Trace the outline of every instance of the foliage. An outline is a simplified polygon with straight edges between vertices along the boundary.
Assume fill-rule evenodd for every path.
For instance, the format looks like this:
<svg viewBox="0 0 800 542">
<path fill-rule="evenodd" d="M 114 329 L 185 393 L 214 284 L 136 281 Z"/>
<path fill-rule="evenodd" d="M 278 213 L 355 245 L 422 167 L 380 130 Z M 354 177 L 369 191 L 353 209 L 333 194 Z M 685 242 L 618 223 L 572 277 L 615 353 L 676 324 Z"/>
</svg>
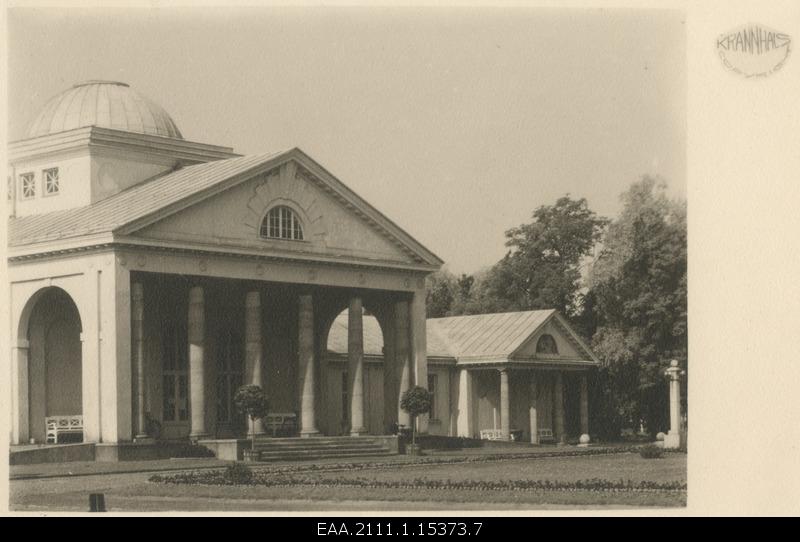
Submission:
<svg viewBox="0 0 800 542">
<path fill-rule="evenodd" d="M 252 469 L 245 464 L 236 462 L 225 469 L 223 475 L 224 479 L 232 484 L 248 484 L 252 482 L 254 477 Z"/>
<path fill-rule="evenodd" d="M 262 388 L 257 385 L 243 385 L 236 392 L 233 399 L 237 410 L 241 413 L 247 415 L 251 423 L 251 449 L 255 449 L 255 420 L 265 417 L 268 413 L 269 404 L 268 399 Z"/>
<path fill-rule="evenodd" d="M 663 449 L 658 446 L 650 444 L 645 446 L 641 447 L 639 451 L 641 457 L 645 459 L 650 459 L 659 458 L 663 457 Z"/>
<path fill-rule="evenodd" d="M 213 451 L 201 445 L 186 442 L 175 445 L 175 443 L 164 443 L 158 445 L 163 447 L 170 458 L 206 458 L 215 457 Z"/>
<path fill-rule="evenodd" d="M 593 350 L 602 362 L 597 384 L 600 398 L 605 404 L 596 406 L 595 410 L 606 416 L 599 423 L 607 432 L 617 432 L 620 427 L 627 425 L 638 426 L 641 419 L 650 433 L 668 428 L 668 392 L 663 374 L 671 359 L 677 359 L 685 369 L 687 358 L 687 280 L 686 213 L 685 202 L 667 199 L 664 182 L 645 176 L 621 196 L 624 207 L 618 219 L 612 222 L 603 241 L 603 247 L 591 270 L 590 283 L 591 312 L 586 316 L 597 324 L 592 339 Z"/>
<path fill-rule="evenodd" d="M 400 407 L 412 417 L 412 444 L 415 445 L 416 441 L 415 435 L 416 431 L 416 425 L 415 421 L 418 416 L 430 412 L 432 401 L 431 393 L 427 389 L 420 386 L 414 386 L 405 391 L 401 398 Z"/>
</svg>

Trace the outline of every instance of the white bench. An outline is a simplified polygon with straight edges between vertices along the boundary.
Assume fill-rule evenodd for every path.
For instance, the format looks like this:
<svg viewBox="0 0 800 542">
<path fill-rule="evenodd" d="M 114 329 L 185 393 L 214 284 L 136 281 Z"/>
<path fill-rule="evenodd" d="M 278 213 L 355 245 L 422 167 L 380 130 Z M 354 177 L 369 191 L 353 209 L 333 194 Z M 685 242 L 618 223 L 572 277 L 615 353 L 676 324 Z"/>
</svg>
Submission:
<svg viewBox="0 0 800 542">
<path fill-rule="evenodd" d="M 46 443 L 51 444 L 58 444 L 59 435 L 66 434 L 83 434 L 83 422 L 82 415 L 64 415 L 60 416 L 51 416 L 45 418 L 46 428 Z"/>
<path fill-rule="evenodd" d="M 263 425 L 265 430 L 271 430 L 274 438 L 277 434 L 278 430 L 290 429 L 293 434 L 296 430 L 297 424 L 297 417 L 296 413 L 286 412 L 288 413 L 269 413 L 263 420 Z"/>
<path fill-rule="evenodd" d="M 555 441 L 555 438 L 552 429 L 538 429 L 537 434 L 538 432 L 539 442 L 546 441 L 550 442 L 551 441 Z"/>
<path fill-rule="evenodd" d="M 503 437 L 503 432 L 499 429 L 484 429 L 480 430 L 480 440 L 508 440 Z"/>
</svg>

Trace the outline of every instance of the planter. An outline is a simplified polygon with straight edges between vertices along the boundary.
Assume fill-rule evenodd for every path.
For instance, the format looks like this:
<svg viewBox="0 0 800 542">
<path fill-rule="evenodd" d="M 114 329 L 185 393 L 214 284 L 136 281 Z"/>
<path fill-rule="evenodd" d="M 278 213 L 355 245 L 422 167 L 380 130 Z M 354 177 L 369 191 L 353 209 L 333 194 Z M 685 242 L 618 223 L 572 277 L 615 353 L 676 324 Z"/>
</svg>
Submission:
<svg viewBox="0 0 800 542">
<path fill-rule="evenodd" d="M 408 455 L 415 456 L 419 456 L 423 455 L 422 449 L 420 445 L 418 444 L 407 444 L 405 448 L 406 448 L 406 454 Z"/>
<path fill-rule="evenodd" d="M 260 460 L 260 452 L 256 450 L 251 450 L 243 450 L 243 460 L 247 462 L 252 462 Z"/>
</svg>

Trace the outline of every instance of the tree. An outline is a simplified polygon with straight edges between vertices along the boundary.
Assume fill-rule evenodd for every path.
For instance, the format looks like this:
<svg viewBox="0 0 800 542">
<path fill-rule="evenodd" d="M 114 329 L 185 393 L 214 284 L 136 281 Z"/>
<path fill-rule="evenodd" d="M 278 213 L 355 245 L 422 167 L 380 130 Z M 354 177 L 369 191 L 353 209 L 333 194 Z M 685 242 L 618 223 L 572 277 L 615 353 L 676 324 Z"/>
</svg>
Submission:
<svg viewBox="0 0 800 542">
<path fill-rule="evenodd" d="M 622 195 L 623 209 L 619 217 L 611 224 L 603 241 L 603 247 L 591 270 L 590 283 L 591 310 L 596 329 L 592 341 L 593 349 L 603 363 L 598 378 L 603 393 L 595 394 L 609 403 L 595 411 L 613 413 L 611 417 L 600 422 L 614 432 L 624 423 L 638 424 L 641 419 L 649 431 L 654 432 L 667 427 L 668 413 L 668 395 L 663 374 L 671 359 L 678 359 L 686 368 L 687 356 L 687 238 L 685 201 L 671 201 L 666 194 L 666 186 L 662 179 L 643 177 Z"/>
<path fill-rule="evenodd" d="M 411 423 L 412 427 L 412 445 L 415 445 L 415 435 L 416 419 L 418 416 L 429 412 L 432 404 L 431 393 L 426 389 L 420 386 L 414 386 L 405 391 L 402 396 L 400 405 L 402 409 L 410 415 L 412 419 Z"/>
<path fill-rule="evenodd" d="M 246 415 L 250 419 L 251 435 L 251 450 L 254 450 L 255 442 L 255 421 L 266 416 L 269 408 L 267 396 L 259 385 L 244 385 L 237 390 L 234 396 L 234 404 L 239 412 Z"/>
<path fill-rule="evenodd" d="M 426 309 L 428 318 L 435 318 L 447 316 L 451 314 L 452 307 L 454 300 L 454 292 L 456 288 L 456 278 L 447 269 L 442 269 L 428 276 L 427 281 Z"/>
<path fill-rule="evenodd" d="M 599 240 L 608 221 L 590 210 L 584 198 L 572 199 L 567 195 L 558 199 L 554 205 L 538 207 L 532 214 L 533 221 L 506 231 L 506 246 L 510 249 L 504 258 L 493 267 L 486 278 L 481 309 L 485 312 L 555 308 L 569 317 L 579 312 L 581 280 L 581 263 L 591 252 L 595 244 Z"/>
</svg>

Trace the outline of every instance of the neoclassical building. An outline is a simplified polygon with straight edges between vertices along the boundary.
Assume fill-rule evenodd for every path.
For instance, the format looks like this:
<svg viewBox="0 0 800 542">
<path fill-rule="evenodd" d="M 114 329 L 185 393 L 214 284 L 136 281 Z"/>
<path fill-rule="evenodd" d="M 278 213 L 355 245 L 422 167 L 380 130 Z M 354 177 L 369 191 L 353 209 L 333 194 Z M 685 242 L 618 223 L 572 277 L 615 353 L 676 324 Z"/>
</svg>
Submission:
<svg viewBox="0 0 800 542">
<path fill-rule="evenodd" d="M 419 419 L 419 431 L 472 436 L 489 423 L 484 411 L 468 406 L 491 394 L 501 403 L 499 428 L 508 436 L 515 412 L 526 410 L 536 369 L 547 377 L 548 404 L 563 405 L 561 375 L 584 375 L 597 361 L 558 314 L 538 315 L 548 332 L 547 353 L 537 352 L 532 335 L 500 359 L 452 353 L 459 343 L 425 327 L 425 277 L 442 266 L 441 260 L 298 148 L 242 157 L 229 148 L 186 140 L 167 112 L 124 83 L 92 80 L 69 88 L 46 103 L 23 139 L 10 144 L 8 248 L 12 444 L 66 441 L 73 423 L 79 440 L 109 447 L 157 439 L 224 439 L 243 434 L 244 425 L 232 402 L 237 387 L 252 382 L 266 389 L 272 411 L 285 414 L 296 436 L 385 434 L 410 421 L 398 406 L 400 394 L 411 385 L 436 385 L 448 421 Z M 347 321 L 344 358 L 327 354 L 330 330 L 343 316 Z M 381 344 L 379 369 L 364 347 L 364 320 L 374 321 Z M 445 358 L 427 344 L 432 335 L 436 343 L 450 341 Z M 525 328 L 541 335 L 544 328 Z"/>
</svg>

